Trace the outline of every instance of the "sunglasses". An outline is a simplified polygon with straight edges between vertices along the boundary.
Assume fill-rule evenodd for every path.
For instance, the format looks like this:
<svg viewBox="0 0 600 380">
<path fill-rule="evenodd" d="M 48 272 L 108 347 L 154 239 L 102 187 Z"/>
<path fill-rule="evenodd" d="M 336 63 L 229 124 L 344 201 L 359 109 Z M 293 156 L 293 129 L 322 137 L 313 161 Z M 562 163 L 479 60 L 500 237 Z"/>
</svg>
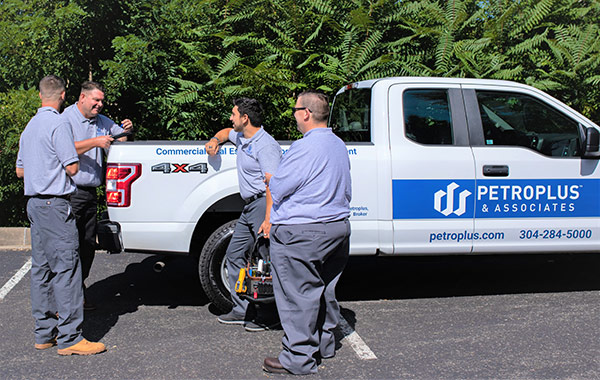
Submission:
<svg viewBox="0 0 600 380">
<path fill-rule="evenodd" d="M 313 112 L 307 107 L 292 107 L 292 115 L 294 115 L 296 111 L 301 110 L 305 110 L 305 109 L 309 111 L 309 112 Z"/>
</svg>

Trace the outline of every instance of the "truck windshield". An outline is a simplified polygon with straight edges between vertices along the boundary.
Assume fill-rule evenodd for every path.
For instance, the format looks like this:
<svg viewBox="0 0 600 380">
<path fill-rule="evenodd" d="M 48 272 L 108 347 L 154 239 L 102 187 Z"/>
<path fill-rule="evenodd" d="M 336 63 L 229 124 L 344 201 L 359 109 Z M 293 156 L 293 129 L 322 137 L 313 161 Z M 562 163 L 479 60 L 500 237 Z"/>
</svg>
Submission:
<svg viewBox="0 0 600 380">
<path fill-rule="evenodd" d="M 329 123 L 329 127 L 345 142 L 371 142 L 370 114 L 371 92 L 370 88 L 349 89 L 335 97 Z"/>
</svg>

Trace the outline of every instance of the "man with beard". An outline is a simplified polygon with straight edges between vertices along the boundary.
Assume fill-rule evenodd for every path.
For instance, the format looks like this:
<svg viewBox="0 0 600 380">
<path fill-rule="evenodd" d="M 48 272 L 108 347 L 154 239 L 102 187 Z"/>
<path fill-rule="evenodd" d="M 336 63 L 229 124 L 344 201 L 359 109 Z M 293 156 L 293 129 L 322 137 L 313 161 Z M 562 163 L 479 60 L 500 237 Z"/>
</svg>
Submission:
<svg viewBox="0 0 600 380">
<path fill-rule="evenodd" d="M 266 173 L 275 171 L 281 158 L 281 146 L 262 128 L 262 107 L 256 99 L 240 98 L 233 101 L 234 105 L 230 119 L 234 128 L 225 128 L 219 131 L 205 146 L 207 154 L 213 156 L 218 152 L 220 144 L 228 140 L 235 144 L 237 148 L 237 156 L 236 160 L 240 192 L 245 205 L 234 229 L 234 233 L 226 252 L 227 264 L 231 297 L 234 305 L 229 313 L 218 317 L 219 323 L 244 325 L 246 331 L 260 331 L 272 328 L 279 324 L 265 308 L 259 308 L 249 307 L 249 302 L 240 298 L 234 289 L 241 268 L 246 266 L 246 258 L 245 253 L 253 247 L 259 233 L 263 233 L 265 238 L 269 238 L 270 228 L 270 213 L 272 201 L 268 187 L 264 182 Z"/>
</svg>

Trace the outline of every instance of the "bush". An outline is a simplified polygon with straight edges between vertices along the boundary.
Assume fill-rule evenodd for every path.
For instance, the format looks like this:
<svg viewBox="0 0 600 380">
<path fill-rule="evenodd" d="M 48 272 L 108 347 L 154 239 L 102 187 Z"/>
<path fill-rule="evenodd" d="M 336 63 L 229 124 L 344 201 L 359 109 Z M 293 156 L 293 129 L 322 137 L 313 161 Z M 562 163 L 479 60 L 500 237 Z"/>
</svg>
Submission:
<svg viewBox="0 0 600 380">
<path fill-rule="evenodd" d="M 16 177 L 15 169 L 20 135 L 29 121 L 35 114 L 40 104 L 38 93 L 36 89 L 28 90 L 10 90 L 4 93 L 0 93 L 0 226 L 27 226 L 28 222 L 25 210 L 25 199 L 23 191 L 23 182 Z"/>
</svg>

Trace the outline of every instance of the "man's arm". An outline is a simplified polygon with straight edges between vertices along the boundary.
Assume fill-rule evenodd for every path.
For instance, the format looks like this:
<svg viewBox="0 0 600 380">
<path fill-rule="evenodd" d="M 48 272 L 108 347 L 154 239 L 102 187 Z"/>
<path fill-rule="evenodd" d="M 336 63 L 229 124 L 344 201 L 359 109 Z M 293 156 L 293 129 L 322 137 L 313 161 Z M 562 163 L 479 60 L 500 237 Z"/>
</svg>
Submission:
<svg viewBox="0 0 600 380">
<path fill-rule="evenodd" d="M 24 178 L 24 174 L 23 163 L 21 155 L 21 150 L 20 148 L 17 155 L 16 166 L 16 174 L 18 178 L 22 179 Z M 21 145 L 21 140 L 19 140 L 19 149 Z"/>
<path fill-rule="evenodd" d="M 277 168 L 277 172 L 273 175 L 269 173 L 265 173 L 265 183 L 269 186 L 274 204 L 280 204 L 283 199 L 292 194 L 299 188 L 304 180 L 305 173 L 304 172 L 308 170 L 305 163 L 302 159 L 304 154 L 303 149 L 293 149 L 299 147 L 295 146 L 292 146 L 287 152 Z"/>
<path fill-rule="evenodd" d="M 229 132 L 234 128 L 225 128 L 214 134 L 216 135 L 205 144 L 205 148 L 208 155 L 213 156 L 217 153 L 219 149 L 219 145 L 229 140 Z"/>
<path fill-rule="evenodd" d="M 111 136 L 107 135 L 105 136 L 100 136 L 88 139 L 75 142 L 75 147 L 78 155 L 82 154 L 92 149 L 97 147 L 105 149 L 108 149 L 114 139 Z"/>
<path fill-rule="evenodd" d="M 266 207 L 265 218 L 258 231 L 258 233 L 263 232 L 265 238 L 269 238 L 270 231 L 271 227 L 270 219 L 270 215 L 273 202 L 270 190 L 268 186 L 266 186 Z M 270 178 L 270 173 L 265 173 L 265 177 Z"/>
<path fill-rule="evenodd" d="M 65 169 L 68 175 L 72 177 L 79 171 L 79 161 L 75 162 L 66 166 Z"/>
</svg>

